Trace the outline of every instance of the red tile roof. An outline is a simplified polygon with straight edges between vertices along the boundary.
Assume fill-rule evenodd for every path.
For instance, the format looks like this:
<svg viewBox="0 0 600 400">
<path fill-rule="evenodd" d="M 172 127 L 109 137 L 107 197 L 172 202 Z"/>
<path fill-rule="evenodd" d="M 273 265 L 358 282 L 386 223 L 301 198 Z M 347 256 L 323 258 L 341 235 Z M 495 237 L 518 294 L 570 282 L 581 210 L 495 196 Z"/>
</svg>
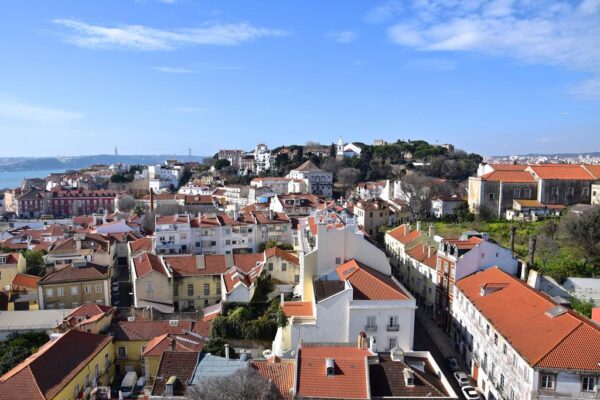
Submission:
<svg viewBox="0 0 600 400">
<path fill-rule="evenodd" d="M 387 232 L 388 235 L 397 240 L 401 243 L 407 244 L 421 237 L 422 232 L 417 230 L 410 230 L 409 225 L 404 224 Z"/>
<path fill-rule="evenodd" d="M 107 266 L 103 266 L 91 263 L 87 263 L 87 265 L 79 267 L 71 266 L 70 265 L 57 271 L 50 273 L 38 281 L 38 285 L 52 284 L 56 283 L 80 281 L 84 281 L 108 279 L 109 275 L 109 271 Z"/>
<path fill-rule="evenodd" d="M 176 325 L 171 325 L 170 321 L 166 320 L 148 321 L 140 320 L 142 321 L 119 321 L 116 325 L 114 330 L 115 336 L 115 340 L 150 340 L 166 333 L 173 334 L 182 334 L 186 331 L 191 331 L 193 327 L 193 321 L 178 321 Z"/>
<path fill-rule="evenodd" d="M 20 253 L 16 253 L 13 252 L 9 253 L 0 253 L 4 258 L 5 256 L 5 260 L 4 264 L 17 264 L 20 256 Z"/>
<path fill-rule="evenodd" d="M 596 179 L 600 179 L 600 165 L 584 165 L 583 168 L 584 168 Z"/>
<path fill-rule="evenodd" d="M 71 327 L 73 327 L 82 324 L 88 323 L 97 320 L 103 316 L 115 310 L 115 308 L 113 307 L 95 304 L 96 303 L 88 303 L 90 304 L 85 304 L 79 307 L 74 310 L 68 315 L 64 318 Z"/>
<path fill-rule="evenodd" d="M 133 259 L 134 268 L 138 279 L 153 271 L 157 272 L 166 276 L 169 276 L 169 273 L 159 256 L 149 253 L 143 253 Z"/>
<path fill-rule="evenodd" d="M 552 318 L 546 313 L 558 305 L 551 298 L 497 268 L 491 268 L 464 278 L 457 283 L 457 287 L 474 305 L 523 358 L 533 367 L 589 371 L 600 372 L 600 327 L 570 310 Z M 506 285 L 481 297 L 481 287 L 490 283 Z"/>
<path fill-rule="evenodd" d="M 41 278 L 37 276 L 27 274 L 19 273 L 14 276 L 12 283 L 13 290 L 17 290 L 21 288 L 37 289 L 37 284 Z"/>
<path fill-rule="evenodd" d="M 280 306 L 285 315 L 289 317 L 309 317 L 313 316 L 313 307 L 311 302 L 289 301 L 290 302 L 285 302 Z"/>
<path fill-rule="evenodd" d="M 549 180 L 593 180 L 594 178 L 583 166 L 574 164 L 545 164 L 541 165 L 533 165 L 529 166 L 528 171 L 531 171 L 536 174 L 539 178 Z"/>
<path fill-rule="evenodd" d="M 152 390 L 152 395 L 161 396 L 165 394 L 165 385 L 171 376 L 176 376 L 178 379 L 177 385 L 174 385 L 172 394 L 176 396 L 183 396 L 187 394 L 187 383 L 192 379 L 198 360 L 200 353 L 194 352 L 165 351 L 162 355 L 159 365 L 156 378 Z"/>
<path fill-rule="evenodd" d="M 406 300 L 411 299 L 392 278 L 381 273 L 353 259 L 335 268 L 341 280 L 345 281 L 349 281 L 353 288 L 354 293 L 353 297 L 357 300 Z"/>
<path fill-rule="evenodd" d="M 201 352 L 204 346 L 204 340 L 192 334 L 177 335 L 165 333 L 149 341 L 142 355 L 145 356 L 161 356 L 166 351 L 189 352 Z"/>
<path fill-rule="evenodd" d="M 193 255 L 182 255 L 180 256 L 166 256 L 163 258 L 165 262 L 173 271 L 173 275 L 177 277 L 186 276 L 209 275 L 219 275 L 224 274 L 227 270 L 227 268 L 225 256 Z"/>
<path fill-rule="evenodd" d="M 331 346 L 315 347 L 304 345 L 299 350 L 298 358 L 296 391 L 298 397 L 361 399 L 368 399 L 368 390 L 367 383 L 368 379 L 367 356 L 372 355 L 370 351 L 354 347 L 338 346 Z M 326 358 L 334 358 L 335 372 L 334 376 L 328 376 L 326 372 Z"/>
<path fill-rule="evenodd" d="M 141 238 L 131 242 L 130 241 L 130 245 L 131 251 L 135 252 L 142 251 L 152 251 L 153 249 L 153 242 L 154 242 L 152 237 L 147 236 L 142 238 Z"/>
<path fill-rule="evenodd" d="M 268 381 L 272 381 L 279 392 L 283 400 L 292 400 L 293 396 L 292 392 L 294 383 L 294 372 L 295 370 L 293 362 L 280 362 L 280 360 L 273 362 L 270 360 L 275 360 L 279 357 L 273 357 L 268 361 L 257 361 L 255 360 L 251 361 L 251 366 L 264 378 Z"/>
<path fill-rule="evenodd" d="M 491 172 L 480 177 L 484 181 L 508 182 L 515 183 L 535 183 L 535 179 L 529 172 L 521 170 L 499 170 Z"/>
<path fill-rule="evenodd" d="M 299 265 L 299 261 L 297 257 L 293 254 L 287 251 L 277 247 L 273 247 L 265 250 L 265 258 L 269 258 L 275 256 L 286 260 L 291 263 L 295 265 Z"/>
<path fill-rule="evenodd" d="M 111 342 L 112 338 L 108 336 L 99 335 L 77 330 L 70 330 L 54 341 L 51 341 L 42 346 L 38 351 L 19 364 L 0 378 L 0 398 L 15 400 L 38 400 L 52 399 L 72 381 L 76 374 Z"/>
</svg>

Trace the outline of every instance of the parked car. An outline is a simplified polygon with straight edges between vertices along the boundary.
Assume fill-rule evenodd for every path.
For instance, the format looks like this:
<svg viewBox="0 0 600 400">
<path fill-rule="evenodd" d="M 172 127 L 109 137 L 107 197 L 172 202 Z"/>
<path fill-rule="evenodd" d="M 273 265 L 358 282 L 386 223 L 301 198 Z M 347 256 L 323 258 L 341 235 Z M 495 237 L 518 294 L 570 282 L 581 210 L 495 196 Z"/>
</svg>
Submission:
<svg viewBox="0 0 600 400">
<path fill-rule="evenodd" d="M 458 371 L 461 369 L 461 368 L 458 362 L 455 357 L 446 357 L 445 359 L 448 369 L 453 372 Z"/>
<path fill-rule="evenodd" d="M 462 386 L 461 389 L 462 393 L 466 400 L 480 400 L 481 396 L 480 398 L 479 392 L 476 389 L 471 386 L 467 385 L 468 386 Z"/>
<path fill-rule="evenodd" d="M 461 371 L 458 371 L 453 374 L 456 380 L 461 387 L 469 385 L 469 379 L 467 374 Z"/>
<path fill-rule="evenodd" d="M 138 378 L 136 371 L 129 371 L 125 376 L 121 384 L 120 389 L 121 394 L 125 398 L 129 398 L 133 394 Z"/>
</svg>

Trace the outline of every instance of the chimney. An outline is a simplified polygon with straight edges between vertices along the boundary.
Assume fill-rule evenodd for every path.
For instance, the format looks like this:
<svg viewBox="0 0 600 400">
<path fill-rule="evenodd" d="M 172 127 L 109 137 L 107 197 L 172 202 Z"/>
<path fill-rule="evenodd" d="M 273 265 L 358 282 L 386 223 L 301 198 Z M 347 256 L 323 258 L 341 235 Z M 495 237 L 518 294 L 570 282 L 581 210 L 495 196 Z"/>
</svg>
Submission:
<svg viewBox="0 0 600 400">
<path fill-rule="evenodd" d="M 515 235 L 516 231 L 516 226 L 512 225 L 511 224 L 510 231 L 510 249 L 513 256 L 514 256 Z"/>
<path fill-rule="evenodd" d="M 433 224 L 429 224 L 428 229 L 428 235 L 429 239 L 433 239 L 433 238 L 435 234 L 435 226 Z"/>
<path fill-rule="evenodd" d="M 527 262 L 522 262 L 521 275 L 521 280 L 527 282 L 528 278 L 528 266 Z"/>
<path fill-rule="evenodd" d="M 359 349 L 365 349 L 369 346 L 367 346 L 367 342 L 366 333 L 363 331 L 362 330 L 359 334 L 357 344 Z"/>
<path fill-rule="evenodd" d="M 284 306 L 283 305 L 285 301 L 284 300 L 284 295 L 283 291 L 280 295 L 280 306 Z"/>
<path fill-rule="evenodd" d="M 326 373 L 327 376 L 334 376 L 335 374 L 335 360 L 332 358 L 329 357 L 325 359 Z"/>
<path fill-rule="evenodd" d="M 272 220 L 273 218 L 273 210 L 269 209 L 269 219 Z"/>
<path fill-rule="evenodd" d="M 225 344 L 224 346 L 225 350 L 225 358 L 228 359 L 230 358 L 229 344 Z"/>
<path fill-rule="evenodd" d="M 153 188 L 150 188 L 150 212 L 153 212 L 154 210 L 154 192 Z"/>
<path fill-rule="evenodd" d="M 81 238 L 75 238 L 76 250 L 80 251 L 82 247 Z"/>
<path fill-rule="evenodd" d="M 420 232 L 421 230 L 421 221 L 417 221 L 416 224 L 416 230 Z"/>
<path fill-rule="evenodd" d="M 431 256 L 431 254 L 432 246 L 429 246 L 428 244 L 427 249 L 427 255 L 429 259 Z"/>
</svg>

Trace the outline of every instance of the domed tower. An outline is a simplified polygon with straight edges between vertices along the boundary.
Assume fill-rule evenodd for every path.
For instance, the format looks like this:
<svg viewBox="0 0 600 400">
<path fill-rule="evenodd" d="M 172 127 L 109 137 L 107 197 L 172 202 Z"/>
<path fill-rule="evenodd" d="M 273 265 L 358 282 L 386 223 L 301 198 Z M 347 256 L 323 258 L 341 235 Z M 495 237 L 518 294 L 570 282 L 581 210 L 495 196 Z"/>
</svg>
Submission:
<svg viewBox="0 0 600 400">
<path fill-rule="evenodd" d="M 344 143 L 341 136 L 340 136 L 337 143 L 336 150 L 336 158 L 341 159 L 344 157 Z"/>
</svg>

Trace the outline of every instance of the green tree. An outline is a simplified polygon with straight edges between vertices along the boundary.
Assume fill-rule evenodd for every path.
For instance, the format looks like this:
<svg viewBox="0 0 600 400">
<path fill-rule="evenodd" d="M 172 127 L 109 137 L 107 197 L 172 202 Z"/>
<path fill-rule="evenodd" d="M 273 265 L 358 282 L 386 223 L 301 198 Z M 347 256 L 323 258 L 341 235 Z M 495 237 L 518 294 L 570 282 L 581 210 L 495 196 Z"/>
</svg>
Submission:
<svg viewBox="0 0 600 400">
<path fill-rule="evenodd" d="M 41 251 L 33 250 L 26 250 L 22 253 L 25 258 L 26 262 L 26 272 L 29 274 L 39 276 L 45 276 L 45 265 L 43 257 L 43 253 Z"/>
<path fill-rule="evenodd" d="M 229 160 L 223 159 L 219 159 L 221 160 L 217 160 L 214 164 L 215 169 L 217 170 L 221 170 L 230 166 L 231 164 Z"/>
</svg>

